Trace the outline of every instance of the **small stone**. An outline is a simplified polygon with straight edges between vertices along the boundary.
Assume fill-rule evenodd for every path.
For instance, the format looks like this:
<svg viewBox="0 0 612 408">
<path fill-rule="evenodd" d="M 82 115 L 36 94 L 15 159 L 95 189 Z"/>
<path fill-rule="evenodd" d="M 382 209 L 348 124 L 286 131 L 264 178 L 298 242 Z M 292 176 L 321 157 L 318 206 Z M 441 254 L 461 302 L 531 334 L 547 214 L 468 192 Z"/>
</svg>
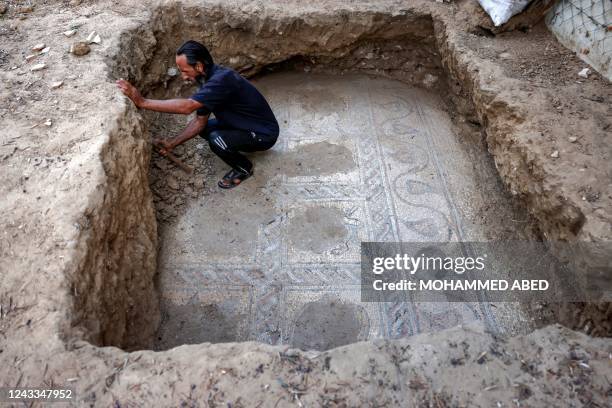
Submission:
<svg viewBox="0 0 612 408">
<path fill-rule="evenodd" d="M 43 48 L 40 52 L 40 54 L 46 54 L 50 51 L 50 47 L 47 47 Z"/>
<path fill-rule="evenodd" d="M 590 70 L 589 68 L 585 68 L 579 72 L 578 75 L 579 76 L 586 79 L 589 75 L 590 74 Z"/>
<path fill-rule="evenodd" d="M 52 82 L 50 85 L 51 89 L 57 89 L 63 85 L 63 81 L 58 81 L 56 82 Z"/>
<path fill-rule="evenodd" d="M 32 54 L 25 57 L 26 62 L 29 62 L 36 58 L 39 55 L 37 54 Z"/>
<path fill-rule="evenodd" d="M 174 190 L 178 190 L 180 187 L 178 182 L 177 179 L 172 176 L 168 176 L 166 179 L 166 184 L 167 182 L 168 187 Z"/>
<path fill-rule="evenodd" d="M 94 43 L 99 44 L 101 43 L 101 39 L 99 35 L 95 32 L 97 31 L 92 31 L 87 38 L 86 42 L 90 44 Z"/>
<path fill-rule="evenodd" d="M 46 47 L 45 43 L 41 43 L 37 44 L 30 49 L 33 51 L 40 52 L 42 50 Z"/>
<path fill-rule="evenodd" d="M 25 7 L 20 7 L 17 11 L 20 13 L 29 13 L 33 12 L 34 9 L 33 6 L 23 6 Z"/>
<path fill-rule="evenodd" d="M 1 15 L 5 14 L 8 10 L 8 5 L 6 4 L 0 4 L 0 15 Z"/>
<path fill-rule="evenodd" d="M 82 2 L 82 0 L 71 0 L 69 3 L 69 5 L 74 7 L 80 5 Z"/>
<path fill-rule="evenodd" d="M 422 82 L 427 88 L 431 88 L 435 86 L 435 85 L 438 81 L 438 77 L 434 75 L 427 73 L 429 74 L 426 74 Z"/>
<path fill-rule="evenodd" d="M 75 55 L 78 56 L 83 56 L 88 54 L 91 50 L 90 46 L 85 42 L 75 42 L 71 47 L 70 52 Z"/>
<path fill-rule="evenodd" d="M 504 53 L 499 54 L 499 57 L 503 59 L 510 59 L 512 57 L 510 53 L 506 52 L 502 52 Z"/>
<path fill-rule="evenodd" d="M 38 64 L 31 67 L 30 70 L 32 72 L 34 72 L 42 70 L 46 68 L 46 64 L 42 63 L 40 64 Z"/>
<path fill-rule="evenodd" d="M 49 127 L 52 126 L 52 121 L 49 119 L 47 119 L 44 123 L 45 125 Z"/>
<path fill-rule="evenodd" d="M 286 350 L 284 354 L 288 357 L 299 357 L 301 352 L 299 349 L 291 348 L 287 350 Z"/>
<path fill-rule="evenodd" d="M 560 151 L 557 150 L 553 151 L 551 155 L 549 156 L 553 158 L 558 158 L 559 156 L 559 152 Z"/>
<path fill-rule="evenodd" d="M 574 143 L 577 142 L 578 138 L 574 136 L 569 137 L 568 139 L 570 143 Z"/>
<path fill-rule="evenodd" d="M 63 35 L 67 37 L 71 37 L 76 34 L 77 30 L 75 29 L 70 29 L 72 30 L 65 31 L 64 30 Z"/>
<path fill-rule="evenodd" d="M 172 67 L 170 68 L 168 68 L 167 73 L 168 76 L 173 77 L 177 76 L 178 74 L 178 70 L 176 68 Z"/>
</svg>

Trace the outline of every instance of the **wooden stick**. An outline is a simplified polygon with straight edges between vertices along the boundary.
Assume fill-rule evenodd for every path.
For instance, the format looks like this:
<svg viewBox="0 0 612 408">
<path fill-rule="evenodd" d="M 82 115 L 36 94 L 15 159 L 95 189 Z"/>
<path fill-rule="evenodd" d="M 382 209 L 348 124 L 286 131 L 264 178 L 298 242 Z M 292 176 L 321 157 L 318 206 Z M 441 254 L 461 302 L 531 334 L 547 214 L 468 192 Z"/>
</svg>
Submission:
<svg viewBox="0 0 612 408">
<path fill-rule="evenodd" d="M 170 152 L 165 151 L 167 152 L 164 154 L 160 152 L 162 151 L 158 151 L 159 154 L 169 159 L 184 171 L 189 174 L 193 174 L 193 168 L 184 163 Z M 153 142 L 151 142 L 151 144 L 159 149 L 165 149 L 164 147 L 157 144 Z"/>
</svg>

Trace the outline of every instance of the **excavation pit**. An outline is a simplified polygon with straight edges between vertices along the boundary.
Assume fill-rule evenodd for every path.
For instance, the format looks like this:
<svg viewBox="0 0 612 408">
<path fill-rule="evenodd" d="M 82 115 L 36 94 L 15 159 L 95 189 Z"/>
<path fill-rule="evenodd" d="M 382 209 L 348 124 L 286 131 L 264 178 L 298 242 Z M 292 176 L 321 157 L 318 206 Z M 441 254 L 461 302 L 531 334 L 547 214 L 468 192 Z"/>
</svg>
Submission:
<svg viewBox="0 0 612 408">
<path fill-rule="evenodd" d="M 398 81 L 359 74 L 338 75 L 305 73 L 301 70 L 268 74 L 253 81 L 269 101 L 281 126 L 280 138 L 272 150 L 249 155 L 255 164 L 255 175 L 238 188 L 228 191 L 219 189 L 216 183 L 228 167 L 211 152 L 206 141 L 199 136 L 179 150 L 180 157 L 197 169 L 195 177 L 184 173 L 156 154 L 152 162 L 152 188 L 158 211 L 159 226 L 158 287 L 160 292 L 162 317 L 154 348 L 168 349 L 182 344 L 249 341 L 253 340 L 271 344 L 285 344 L 304 349 L 325 350 L 359 341 L 401 337 L 480 321 L 497 333 L 529 332 L 532 323 L 518 305 L 506 304 L 493 311 L 488 303 L 366 303 L 360 299 L 360 242 L 365 241 L 445 241 L 487 239 L 498 236 L 518 238 L 525 234 L 512 223 L 505 225 L 487 221 L 512 219 L 507 197 L 497 182 L 488 157 L 483 151 L 478 158 L 464 147 L 455 133 L 443 100 L 432 91 L 415 88 Z M 187 120 L 158 113 L 152 116 L 151 132 L 156 136 L 178 134 Z M 476 171 L 472 164 L 475 159 L 485 164 Z"/>
<path fill-rule="evenodd" d="M 2 19 L 2 94 L 3 228 L 0 286 L 0 375 L 6 387 L 74 386 L 77 406 L 211 406 L 440 405 L 532 404 L 548 406 L 606 404 L 609 342 L 554 325 L 511 338 L 490 335 L 479 325 L 440 330 L 469 320 L 509 334 L 530 330 L 532 314 L 510 307 L 470 305 L 363 304 L 349 287 L 355 279 L 354 243 L 365 228 L 366 238 L 380 234 L 440 233 L 439 221 L 405 224 L 405 193 L 441 207 L 455 236 L 459 225 L 466 239 L 510 239 L 537 225 L 545 240 L 610 241 L 609 147 L 609 85 L 594 74 L 575 83 L 583 64 L 540 27 L 539 34 L 518 32 L 481 37 L 484 14 L 473 14 L 476 1 L 444 3 L 415 0 L 404 2 L 271 2 L 162 1 L 159 8 L 123 0 L 68 7 L 65 2 L 38 2 L 32 13 L 18 15 L 12 6 Z M 171 115 L 149 116 L 126 100 L 113 85 L 116 78 L 127 78 L 152 97 L 187 96 L 193 91 L 168 74 L 177 47 L 188 37 L 207 43 L 218 63 L 232 67 L 256 82 L 280 116 L 297 109 L 319 121 L 288 121 L 274 150 L 254 155 L 257 175 L 234 192 L 219 191 L 215 183 L 226 169 L 198 138 L 176 151 L 197 170 L 191 179 L 151 151 L 149 136 L 171 136 L 185 125 L 185 118 Z M 565 314 L 567 325 L 600 336 L 610 335 L 609 305 L 591 303 Z M 85 57 L 65 53 L 73 40 L 58 33 L 72 23 L 81 25 L 77 37 L 96 31 L 102 38 Z M 252 217 L 221 229 L 212 204 L 234 205 L 239 198 Z M 50 52 L 35 57 L 47 68 L 31 72 L 24 58 L 43 37 Z M 388 113 L 405 115 L 414 135 L 400 124 L 375 126 L 382 108 Z M 438 169 L 429 179 L 414 169 L 415 178 L 397 177 L 425 158 Z M 372 210 L 374 204 L 386 202 L 399 208 L 388 223 L 378 221 L 389 212 Z M 243 270 L 236 267 L 253 251 L 254 241 L 260 267 Z M 366 142 L 377 144 L 373 156 L 385 165 L 364 162 Z M 521 67 L 544 56 L 544 64 L 527 73 Z M 378 184 L 387 201 L 365 196 Z M 369 100 L 384 97 L 405 100 L 383 106 Z M 534 216 L 508 209 L 517 200 Z M 359 109 L 375 113 L 348 124 Z M 389 179 L 364 176 L 383 168 Z M 213 242 L 207 225 L 225 244 Z M 376 83 L 392 89 L 382 95 Z M 421 138 L 426 123 L 432 135 Z M 580 130 L 579 140 L 564 142 Z M 182 224 L 205 226 L 179 230 Z M 189 253 L 202 257 L 192 263 Z"/>
<path fill-rule="evenodd" d="M 120 42 L 125 53 L 114 55 L 112 76 L 129 79 L 151 98 L 189 97 L 195 90 L 176 75 L 175 52 L 181 43 L 192 38 L 208 45 L 217 64 L 229 66 L 255 82 L 269 100 L 281 126 L 281 135 L 273 149 L 252 155 L 256 168 L 255 177 L 233 191 L 220 191 L 215 183 L 228 169 L 210 151 L 205 140 L 199 137 L 176 149 L 178 156 L 197 170 L 191 177 L 154 153 L 149 178 L 155 206 L 159 241 L 155 285 L 161 309 L 160 319 L 148 318 L 148 328 L 133 334 L 128 327 L 123 337 L 131 340 L 128 348 L 168 349 L 183 344 L 236 342 L 254 340 L 269 344 L 287 344 L 307 348 L 333 348 L 353 341 L 398 338 L 478 320 L 495 333 L 514 334 L 528 332 L 535 326 L 531 313 L 509 302 L 492 309 L 487 302 L 472 304 L 362 304 L 359 300 L 359 244 L 363 241 L 476 241 L 537 239 L 543 233 L 563 238 L 578 231 L 585 220 L 570 207 L 550 212 L 530 177 L 532 163 L 506 139 L 509 129 L 522 125 L 524 112 L 496 99 L 495 92 L 483 93 L 471 75 L 459 68 L 459 52 L 448 45 L 444 25 L 427 11 L 407 10 L 392 14 L 372 12 L 295 17 L 236 20 L 236 15 L 222 7 L 206 9 L 178 3 L 164 3 L 143 26 L 122 33 Z M 175 136 L 186 125 L 184 118 L 163 114 L 143 113 L 142 138 Z M 336 318 L 322 321 L 311 317 L 327 307 Z M 517 205 L 527 202 L 536 207 L 534 218 Z M 303 336 L 310 326 L 321 328 L 321 335 Z M 490 71 L 484 84 L 491 84 L 502 71 Z M 156 312 L 134 310 L 132 320 Z M 112 321 L 105 322 L 99 332 L 114 331 Z M 98 344 L 125 345 L 112 339 Z M 350 322 L 345 328 L 338 320 Z"/>
<path fill-rule="evenodd" d="M 146 26 L 123 34 L 122 44 L 136 57 L 125 61 L 120 54 L 114 64 L 116 76 L 130 79 L 151 98 L 188 97 L 196 90 L 173 73 L 175 51 L 184 40 L 195 39 L 207 43 L 217 63 L 231 67 L 252 79 L 272 105 L 282 130 L 278 142 L 271 150 L 250 155 L 255 162 L 255 176 L 239 188 L 222 192 L 215 184 L 228 167 L 212 154 L 205 140 L 198 137 L 175 150 L 179 157 L 197 170 L 190 177 L 154 152 L 151 164 L 150 183 L 157 214 L 159 249 L 155 286 L 160 297 L 161 319 L 134 347 L 166 349 L 183 344 L 254 341 L 275 345 L 286 344 L 306 349 L 328 349 L 363 340 L 398 338 L 479 320 L 493 332 L 512 334 L 528 332 L 533 328 L 532 317 L 517 305 L 506 303 L 492 310 L 488 303 L 373 304 L 360 302 L 359 279 L 360 241 L 426 241 L 516 239 L 534 238 L 538 227 L 506 192 L 483 142 L 479 117 L 459 81 L 449 76 L 443 61 L 450 58 L 440 50 L 432 16 L 418 13 L 358 14 L 347 20 L 340 14 L 319 20 L 245 21 L 240 28 L 226 22 L 232 18 L 222 9 L 204 10 L 175 5 L 158 8 Z M 146 137 L 173 137 L 186 125 L 184 116 L 144 113 Z"/>
</svg>

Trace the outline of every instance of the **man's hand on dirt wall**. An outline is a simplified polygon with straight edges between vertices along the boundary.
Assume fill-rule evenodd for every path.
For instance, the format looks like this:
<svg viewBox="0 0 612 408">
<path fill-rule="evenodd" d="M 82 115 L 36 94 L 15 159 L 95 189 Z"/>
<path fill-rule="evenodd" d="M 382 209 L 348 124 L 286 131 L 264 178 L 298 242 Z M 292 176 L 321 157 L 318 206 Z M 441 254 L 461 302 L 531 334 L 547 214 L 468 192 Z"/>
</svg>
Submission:
<svg viewBox="0 0 612 408">
<path fill-rule="evenodd" d="M 144 99 L 140 93 L 132 84 L 127 81 L 123 79 L 120 79 L 115 82 L 122 93 L 132 100 L 133 103 L 139 108 L 140 108 Z"/>
</svg>

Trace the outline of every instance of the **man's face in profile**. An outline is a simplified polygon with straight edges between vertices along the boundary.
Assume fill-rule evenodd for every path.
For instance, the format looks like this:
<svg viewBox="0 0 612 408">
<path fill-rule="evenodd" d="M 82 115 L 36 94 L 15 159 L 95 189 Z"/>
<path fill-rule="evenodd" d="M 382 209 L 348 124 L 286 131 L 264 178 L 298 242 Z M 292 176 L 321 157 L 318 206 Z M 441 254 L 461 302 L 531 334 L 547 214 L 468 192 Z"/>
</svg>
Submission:
<svg viewBox="0 0 612 408">
<path fill-rule="evenodd" d="M 205 71 L 202 63 L 198 61 L 194 67 L 189 64 L 185 55 L 177 55 L 176 58 L 176 64 L 181 73 L 182 79 L 186 81 L 193 82 L 200 82 L 203 77 Z"/>
</svg>

